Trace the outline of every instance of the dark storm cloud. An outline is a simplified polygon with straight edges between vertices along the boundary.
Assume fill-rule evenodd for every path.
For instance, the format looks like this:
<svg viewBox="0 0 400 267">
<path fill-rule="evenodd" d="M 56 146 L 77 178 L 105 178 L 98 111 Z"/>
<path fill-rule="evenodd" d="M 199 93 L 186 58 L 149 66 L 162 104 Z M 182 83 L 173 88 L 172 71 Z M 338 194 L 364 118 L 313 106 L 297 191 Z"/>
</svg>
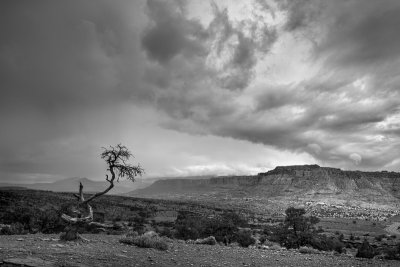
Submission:
<svg viewBox="0 0 400 267">
<path fill-rule="evenodd" d="M 149 17 L 152 23 L 144 33 L 142 44 L 150 57 L 162 63 L 166 63 L 167 62 L 176 55 L 183 53 L 187 55 L 197 54 L 201 54 L 204 49 L 201 43 L 201 39 L 205 37 L 206 33 L 200 24 L 200 23 L 193 20 L 189 20 L 179 13 L 178 5 L 174 6 L 162 1 L 154 0 L 152 1 L 147 1 L 147 8 Z"/>
<path fill-rule="evenodd" d="M 280 149 L 309 153 L 323 164 L 351 168 L 355 166 L 359 168 L 394 168 L 393 158 L 397 157 L 398 138 L 388 138 L 388 123 L 398 116 L 400 103 L 399 90 L 400 82 L 398 70 L 400 54 L 399 33 L 398 1 L 384 1 L 384 3 L 372 1 L 319 1 L 289 1 L 279 6 L 289 13 L 283 30 L 294 34 L 299 38 L 305 38 L 312 44 L 311 61 L 321 66 L 318 72 L 300 83 L 260 87 L 252 105 L 243 105 L 234 101 L 241 97 L 231 95 L 231 102 L 222 100 L 230 98 L 213 91 L 213 100 L 201 107 L 208 115 L 215 109 L 224 106 L 232 112 L 222 113 L 218 116 L 198 116 L 188 112 L 182 123 L 172 122 L 175 128 L 180 130 L 191 129 L 202 129 L 198 132 L 210 132 L 217 135 L 233 137 L 274 146 Z M 242 66 L 251 66 L 255 64 L 252 60 L 256 55 L 254 49 L 249 49 L 254 44 L 238 41 L 230 65 L 230 71 L 235 70 L 235 62 Z M 217 23 L 220 34 L 218 40 L 224 44 L 235 33 L 224 11 L 215 10 L 215 18 L 208 29 L 213 29 L 213 23 Z M 247 86 L 253 75 L 240 67 L 232 72 L 234 77 L 239 77 L 239 81 L 245 81 L 242 85 Z M 390 131 L 391 135 L 396 132 L 399 126 L 392 125 Z M 187 108 L 196 105 L 192 103 Z M 235 79 L 228 81 L 235 83 Z"/>
<path fill-rule="evenodd" d="M 290 14 L 285 28 L 290 31 L 296 31 L 311 40 L 314 48 L 313 57 L 316 62 L 322 62 L 322 67 L 316 76 L 298 85 L 303 88 L 307 95 L 292 96 L 308 111 L 304 114 L 315 114 L 309 117 L 313 122 L 306 130 L 318 132 L 314 141 L 324 147 L 321 154 L 315 156 L 324 162 L 345 162 L 351 150 L 362 155 L 361 166 L 366 167 L 390 166 L 393 159 L 397 157 L 396 152 L 399 143 L 398 139 L 386 138 L 386 134 L 380 135 L 382 129 L 387 129 L 387 122 L 394 118 L 398 118 L 398 108 L 400 104 L 398 89 L 400 85 L 398 68 L 400 62 L 399 13 L 400 3 L 396 1 L 288 1 L 285 6 Z M 309 99 L 308 103 L 301 102 L 305 96 Z M 377 141 L 378 136 L 383 139 Z M 332 138 L 328 142 L 325 138 Z"/>
<path fill-rule="evenodd" d="M 142 44 L 149 57 L 162 64 L 166 64 L 175 57 L 179 55 L 194 61 L 195 56 L 203 58 L 201 63 L 208 75 L 213 75 L 220 87 L 234 90 L 246 88 L 250 82 L 253 74 L 253 69 L 257 62 L 257 58 L 268 52 L 270 48 L 275 42 L 277 37 L 275 29 L 266 25 L 259 25 L 251 20 L 243 21 L 238 25 L 234 25 L 230 19 L 226 9 L 220 9 L 216 4 L 212 4 L 213 14 L 213 19 L 207 27 L 203 27 L 198 21 L 186 18 L 182 12 L 182 2 L 170 2 L 155 0 L 147 0 L 147 6 L 150 22 L 143 35 Z"/>
<path fill-rule="evenodd" d="M 311 0 L 279 2 L 268 4 L 263 0 L 251 1 L 249 16 L 237 17 L 218 2 L 210 4 L 210 20 L 206 23 L 190 16 L 186 1 L 0 1 L 0 107 L 1 139 L 0 169 L 14 177 L 16 172 L 35 174 L 47 168 L 47 174 L 66 173 L 73 164 L 84 162 L 88 153 L 97 154 L 91 139 L 112 141 L 117 140 L 127 128 L 134 131 L 136 121 L 126 114 L 127 106 L 144 106 L 157 110 L 150 119 L 152 123 L 180 132 L 227 137 L 271 146 L 281 151 L 311 154 L 320 164 L 349 168 L 385 168 L 394 169 L 400 166 L 398 159 L 400 119 L 400 67 L 399 1 L 331 1 Z M 293 36 L 293 49 L 297 51 L 297 44 L 309 43 L 310 50 L 304 62 L 318 69 L 297 80 L 273 80 L 274 61 L 288 62 L 281 72 L 290 76 L 290 68 L 306 68 L 288 54 L 276 54 L 286 36 Z M 71 154 L 69 165 L 59 156 L 60 151 Z M 278 20 L 285 18 L 283 24 L 273 24 L 274 18 Z M 265 72 L 262 64 L 269 64 Z"/>
<path fill-rule="evenodd" d="M 1 131 L 0 158 L 1 170 L 9 172 L 18 170 L 22 173 L 36 173 L 44 169 L 56 175 L 62 162 L 58 162 L 55 155 L 69 152 L 61 150 L 57 152 L 55 148 L 89 147 L 89 141 L 79 137 L 79 143 L 72 141 L 78 136 L 82 136 L 93 126 L 92 122 L 96 112 L 113 106 L 117 107 L 112 111 L 115 115 L 119 112 L 117 106 L 125 101 L 124 99 L 140 94 L 140 86 L 134 86 L 137 90 L 129 90 L 132 86 L 132 80 L 137 80 L 141 73 L 137 66 L 142 62 L 138 34 L 138 30 L 131 26 L 141 22 L 140 15 L 129 1 L 120 1 L 118 5 L 108 1 L 0 1 L 0 86 L 1 90 L 0 105 L 0 123 L 4 126 Z"/>
<path fill-rule="evenodd" d="M 97 104 L 110 99 L 119 97 L 119 93 L 115 91 L 121 74 L 118 70 L 119 65 L 125 56 L 131 56 L 130 61 L 134 55 L 135 33 L 129 31 L 124 20 L 120 15 L 122 11 L 120 6 L 115 6 L 106 1 L 100 2 L 85 1 L 77 8 L 78 1 L 41 1 L 37 2 L 27 1 L 3 1 L 0 18 L 0 29 L 2 36 L 0 43 L 0 74 L 2 78 L 2 101 L 7 103 L 10 99 L 14 103 L 31 104 L 38 108 L 42 108 L 51 110 L 68 109 L 73 105 L 82 106 L 90 104 Z M 132 44 L 131 49 L 127 43 Z"/>
</svg>

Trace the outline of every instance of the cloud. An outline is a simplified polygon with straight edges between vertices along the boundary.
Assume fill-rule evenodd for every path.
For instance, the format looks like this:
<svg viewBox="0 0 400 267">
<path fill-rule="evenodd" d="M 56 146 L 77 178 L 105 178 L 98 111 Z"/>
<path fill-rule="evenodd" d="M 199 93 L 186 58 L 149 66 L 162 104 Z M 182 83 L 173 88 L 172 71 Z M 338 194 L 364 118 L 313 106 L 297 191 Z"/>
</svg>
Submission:
<svg viewBox="0 0 400 267">
<path fill-rule="evenodd" d="M 170 172 L 166 165 L 173 165 L 173 158 L 179 162 L 174 169 L 186 172 L 205 170 L 256 170 L 263 160 L 255 156 L 251 165 L 251 153 L 266 153 L 266 165 L 281 164 L 270 159 L 279 154 L 280 161 L 289 163 L 315 161 L 319 164 L 345 168 L 369 169 L 381 168 L 396 169 L 400 142 L 399 77 L 400 51 L 398 1 L 331 1 L 313 0 L 276 2 L 255 0 L 238 3 L 229 1 L 208 3 L 193 0 L 181 1 L 149 0 L 145 2 L 129 1 L 46 1 L 32 2 L 1 1 L 0 6 L 0 85 L 2 89 L 0 100 L 0 124 L 6 125 L 0 133 L 0 166 L 14 178 L 17 171 L 32 178 L 39 173 L 46 175 L 65 175 L 72 169 L 85 174 L 85 162 L 91 170 L 102 168 L 99 162 L 86 159 L 97 156 L 99 147 L 123 140 L 138 148 L 148 165 L 160 174 Z M 251 146 L 245 157 L 250 159 L 239 168 L 231 167 L 239 164 L 239 159 L 226 157 L 239 142 L 246 142 L 235 152 Z M 234 140 L 220 148 L 222 155 L 212 151 L 206 161 L 201 146 L 215 151 L 221 141 Z M 157 153 L 157 146 L 165 149 L 155 164 L 151 163 L 150 151 Z M 178 155 L 176 147 L 193 151 L 188 160 Z M 178 146 L 183 135 L 191 145 Z M 177 134 L 167 140 L 162 137 L 173 131 Z M 155 147 L 145 146 L 153 141 Z M 355 150 L 362 159 L 354 157 Z M 94 176 L 98 171 L 87 171 Z M 215 137 L 219 142 L 209 141 Z"/>
<path fill-rule="evenodd" d="M 36 173 L 58 176 L 74 169 L 81 169 L 77 165 L 83 165 L 89 153 L 83 149 L 92 146 L 89 132 L 98 116 L 104 115 L 104 110 L 111 112 L 112 116 L 102 116 L 114 122 L 113 116 L 120 116 L 121 106 L 129 99 L 138 95 L 144 95 L 136 81 L 142 75 L 137 66 L 144 58 L 141 54 L 138 32 L 131 28 L 130 24 L 140 24 L 141 15 L 129 1 L 121 1 L 117 6 L 105 0 L 96 2 L 90 1 L 40 1 L 35 3 L 28 1 L 19 2 L 11 1 L 3 1 L 0 5 L 0 31 L 2 35 L 0 42 L 0 71 L 2 94 L 0 98 L 0 124 L 6 125 L 0 135 L 0 165 L 2 170 L 7 172 Z M 61 162 L 60 156 L 69 152 L 82 162 L 69 158 L 70 162 Z M 110 129 L 103 134 L 115 136 Z M 82 154 L 82 158 L 75 156 Z M 134 91 L 128 89 L 135 87 Z M 109 123 L 111 129 L 113 124 Z"/>
<path fill-rule="evenodd" d="M 361 1 L 337 1 L 333 3 L 322 1 L 304 1 L 300 3 L 289 1 L 278 7 L 287 12 L 286 21 L 282 28 L 276 30 L 277 40 L 288 34 L 296 36 L 292 42 L 305 41 L 310 43 L 309 55 L 304 58 L 312 73 L 304 79 L 294 83 L 287 83 L 283 81 L 250 85 L 246 82 L 247 91 L 240 94 L 222 94 L 217 88 L 224 85 L 211 83 L 206 87 L 215 89 L 204 90 L 207 94 L 201 108 L 203 116 L 188 112 L 184 121 L 166 123 L 170 127 L 178 130 L 219 135 L 274 146 L 278 149 L 301 152 L 305 151 L 311 154 L 322 164 L 351 168 L 348 158 L 352 151 L 363 151 L 363 160 L 358 162 L 362 168 L 375 168 L 387 164 L 394 155 L 396 139 L 379 138 L 385 130 L 392 132 L 399 127 L 393 125 L 390 131 L 386 122 L 398 112 L 399 100 L 398 89 L 399 81 L 398 74 L 393 71 L 399 63 L 398 39 L 393 33 L 397 26 L 397 18 L 391 10 L 397 10 L 398 2 L 386 1 L 387 5 L 383 6 L 379 3 L 371 3 L 365 4 Z M 246 72 L 239 68 L 237 74 L 234 70 L 235 60 L 249 65 L 265 63 L 274 66 L 275 62 L 268 63 L 268 53 L 265 60 L 260 60 L 255 63 L 251 61 L 255 53 L 248 53 L 243 42 L 243 50 L 239 49 L 242 45 L 234 46 L 238 54 L 232 53 L 227 65 L 232 69 L 222 75 L 236 77 L 241 81 L 249 81 L 255 73 Z M 214 22 L 221 28 L 218 40 L 224 44 L 228 43 L 231 36 L 235 36 L 235 31 L 229 22 L 227 11 L 216 9 Z M 277 55 L 278 60 L 288 60 L 287 67 L 292 63 L 283 55 Z M 226 111 L 214 116 L 209 116 L 213 111 L 222 109 Z M 189 82 L 191 88 L 203 88 L 198 84 Z M 240 61 L 241 50 L 248 61 Z M 372 43 L 364 36 L 376 36 Z M 215 49 L 223 54 L 224 48 Z M 188 106 L 192 107 L 199 101 L 195 101 Z M 386 41 L 393 34 L 393 41 Z M 310 65 L 319 66 L 317 71 Z"/>
<path fill-rule="evenodd" d="M 355 165 L 359 165 L 361 163 L 362 159 L 362 158 L 359 154 L 355 153 L 353 153 L 349 155 L 349 158 L 353 161 Z"/>
<path fill-rule="evenodd" d="M 147 1 L 147 8 L 150 24 L 143 34 L 142 45 L 150 57 L 158 61 L 163 64 L 167 63 L 170 59 L 179 54 L 184 54 L 188 56 L 205 54 L 201 43 L 207 34 L 200 24 L 200 23 L 194 20 L 186 19 L 177 5 L 169 5 L 167 2 L 155 0 Z"/>
<path fill-rule="evenodd" d="M 147 8 L 150 20 L 147 29 L 143 32 L 142 45 L 149 57 L 164 65 L 177 56 L 185 57 L 189 60 L 197 60 L 192 57 L 200 57 L 205 59 L 196 61 L 205 69 L 206 74 L 212 76 L 217 82 L 216 86 L 232 90 L 240 90 L 246 88 L 249 84 L 253 74 L 253 70 L 259 58 L 263 58 L 263 54 L 267 53 L 277 38 L 276 30 L 267 24 L 258 22 L 254 19 L 242 20 L 235 24 L 231 19 L 226 8 L 221 9 L 214 3 L 212 7 L 213 19 L 207 27 L 203 27 L 199 21 L 186 18 L 181 3 L 174 3 L 156 0 L 147 0 Z M 273 12 L 265 7 L 265 12 Z"/>
</svg>

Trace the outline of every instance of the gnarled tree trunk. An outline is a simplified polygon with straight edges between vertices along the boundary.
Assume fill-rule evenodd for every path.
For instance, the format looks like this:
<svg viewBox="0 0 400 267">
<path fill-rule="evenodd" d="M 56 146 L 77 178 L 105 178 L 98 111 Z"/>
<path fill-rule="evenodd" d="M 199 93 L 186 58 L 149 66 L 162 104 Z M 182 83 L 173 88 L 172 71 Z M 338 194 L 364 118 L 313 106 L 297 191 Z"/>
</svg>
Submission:
<svg viewBox="0 0 400 267">
<path fill-rule="evenodd" d="M 108 166 L 107 171 L 111 174 L 111 178 L 106 174 L 106 181 L 110 184 L 104 191 L 96 193 L 85 200 L 83 194 L 83 186 L 80 182 L 79 190 L 79 194 L 74 194 L 78 201 L 77 206 L 72 211 L 74 218 L 66 214 L 62 214 L 61 218 L 69 224 L 65 229 L 65 233 L 61 234 L 60 239 L 68 241 L 83 239 L 79 234 L 79 229 L 86 225 L 92 225 L 103 228 L 111 228 L 112 226 L 107 225 L 95 222 L 93 222 L 93 210 L 89 203 L 91 201 L 96 198 L 109 192 L 114 186 L 115 179 L 119 180 L 120 177 L 125 177 L 133 182 L 135 177 L 142 174 L 145 171 L 139 166 L 132 166 L 126 162 L 132 155 L 126 147 L 119 144 L 115 147 L 111 146 L 109 149 L 103 148 L 104 150 L 101 156 L 106 162 Z M 82 215 L 85 208 L 88 210 L 88 215 L 83 217 Z"/>
<path fill-rule="evenodd" d="M 60 238 L 61 240 L 70 241 L 83 239 L 79 234 L 79 229 L 83 228 L 87 224 L 92 223 L 93 219 L 93 210 L 91 206 L 85 202 L 83 194 L 83 186 L 81 182 L 80 184 L 79 191 L 79 195 L 74 196 L 77 197 L 78 201 L 77 207 L 72 211 L 76 217 L 72 217 L 66 214 L 62 214 L 61 218 L 69 224 L 65 229 L 65 232 L 61 234 Z M 88 216 L 82 217 L 81 207 L 86 205 L 89 212 Z"/>
</svg>

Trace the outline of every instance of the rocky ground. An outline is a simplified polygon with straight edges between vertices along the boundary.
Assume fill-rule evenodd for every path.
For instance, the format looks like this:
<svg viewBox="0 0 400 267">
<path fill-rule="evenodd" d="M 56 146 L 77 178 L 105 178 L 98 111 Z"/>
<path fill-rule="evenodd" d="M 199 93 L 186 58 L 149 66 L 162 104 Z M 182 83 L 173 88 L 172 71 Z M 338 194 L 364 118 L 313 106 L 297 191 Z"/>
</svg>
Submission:
<svg viewBox="0 0 400 267">
<path fill-rule="evenodd" d="M 400 228 L 400 222 L 395 222 L 393 223 L 384 229 L 390 234 L 399 235 L 400 235 L 399 226 Z"/>
<path fill-rule="evenodd" d="M 121 236 L 103 235 L 83 235 L 91 242 L 60 242 L 57 235 L 39 235 L 9 236 L 0 236 L 0 266 L 74 266 L 78 267 L 91 266 L 319 266 L 399 266 L 399 261 L 390 261 L 359 259 L 344 255 L 340 256 L 330 254 L 301 254 L 297 251 L 277 250 L 263 250 L 246 248 L 189 244 L 179 241 L 171 241 L 169 251 L 162 251 L 125 245 L 118 242 Z M 24 265 L 17 265 L 13 263 L 25 261 Z"/>
</svg>

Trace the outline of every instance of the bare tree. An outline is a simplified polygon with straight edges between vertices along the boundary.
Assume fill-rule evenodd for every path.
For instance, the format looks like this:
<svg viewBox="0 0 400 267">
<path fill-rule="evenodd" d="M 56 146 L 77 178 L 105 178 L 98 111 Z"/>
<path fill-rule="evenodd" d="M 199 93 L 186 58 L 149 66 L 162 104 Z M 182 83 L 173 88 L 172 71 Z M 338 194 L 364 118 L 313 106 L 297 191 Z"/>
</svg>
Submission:
<svg viewBox="0 0 400 267">
<path fill-rule="evenodd" d="M 86 199 L 84 198 L 83 191 L 83 186 L 80 182 L 79 189 L 79 194 L 74 194 L 78 201 L 77 205 L 70 209 L 71 216 L 64 213 L 61 218 L 68 223 L 64 233 L 59 237 L 64 240 L 73 240 L 82 239 L 78 232 L 79 228 L 87 224 L 102 227 L 107 227 L 106 225 L 95 222 L 93 222 L 93 210 L 89 203 L 94 199 L 103 195 L 110 191 L 114 186 L 115 181 L 119 181 L 120 178 L 125 178 L 134 182 L 136 176 L 144 174 L 144 169 L 139 164 L 135 166 L 128 163 L 128 160 L 133 156 L 126 146 L 120 144 L 108 148 L 104 148 L 100 158 L 104 159 L 107 165 L 107 172 L 105 180 L 110 184 L 104 191 L 98 192 Z M 81 216 L 86 208 L 88 215 L 86 216 Z"/>
</svg>

